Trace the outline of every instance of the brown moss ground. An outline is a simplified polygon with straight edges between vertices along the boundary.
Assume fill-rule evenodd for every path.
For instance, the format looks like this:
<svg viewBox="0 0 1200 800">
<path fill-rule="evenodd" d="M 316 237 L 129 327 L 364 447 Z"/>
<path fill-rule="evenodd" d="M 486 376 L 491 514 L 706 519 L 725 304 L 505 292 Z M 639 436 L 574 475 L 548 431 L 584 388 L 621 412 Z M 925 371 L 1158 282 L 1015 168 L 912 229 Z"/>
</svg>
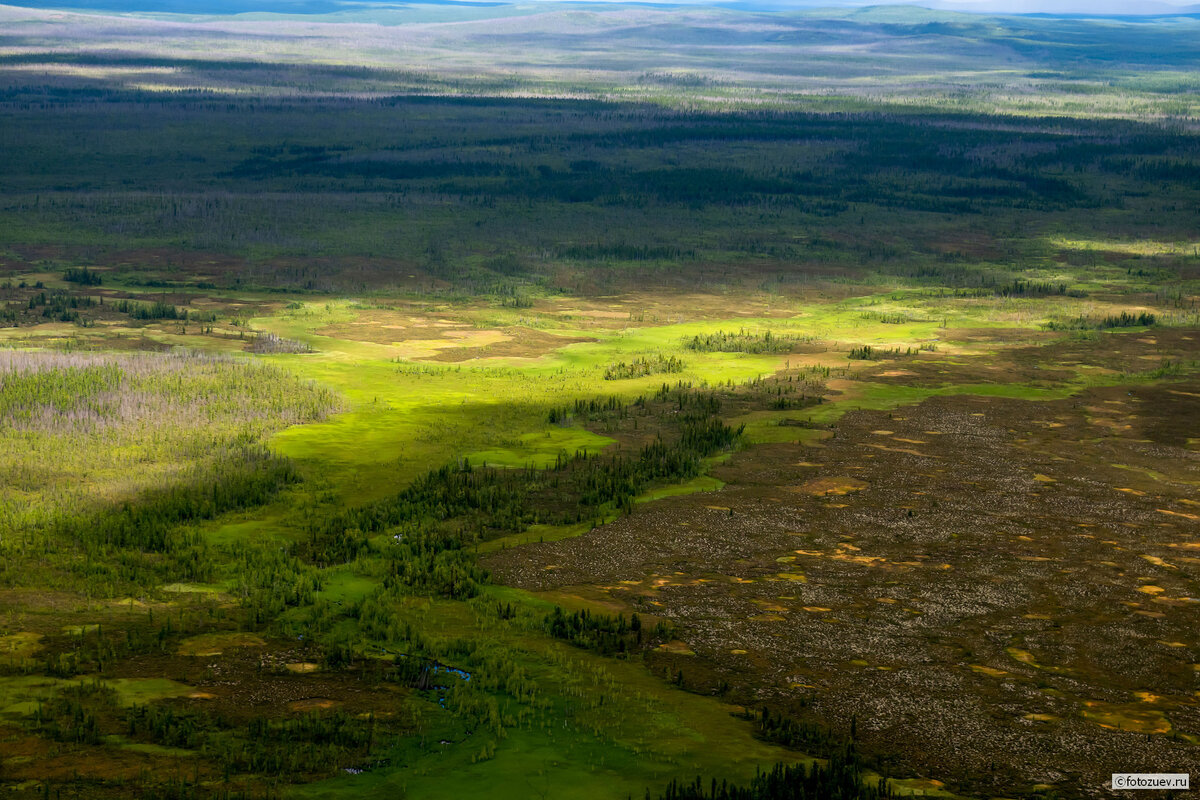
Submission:
<svg viewBox="0 0 1200 800">
<path fill-rule="evenodd" d="M 1200 454 L 1189 443 L 1200 415 L 1200 382 L 1095 389 L 1060 402 L 942 396 L 896 412 L 851 412 L 821 448 L 775 445 L 754 447 L 713 471 L 728 486 L 720 493 L 663 499 L 580 538 L 490 554 L 485 563 L 501 581 L 541 592 L 594 596 L 672 620 L 693 656 L 661 653 L 655 668 L 684 674 L 702 692 L 726 680 L 740 700 L 777 704 L 845 731 L 853 714 L 867 749 L 894 755 L 896 769 L 948 780 L 965 792 L 1016 792 L 1045 782 L 1071 795 L 1097 795 L 1112 771 L 1198 771 L 1200 750 L 1185 737 L 1200 736 L 1200 708 L 1194 688 L 1200 655 L 1200 505 Z M 786 489 L 846 477 L 866 486 L 828 498 Z M 1106 353 L 1101 357 L 1120 367 L 1137 353 Z"/>
</svg>

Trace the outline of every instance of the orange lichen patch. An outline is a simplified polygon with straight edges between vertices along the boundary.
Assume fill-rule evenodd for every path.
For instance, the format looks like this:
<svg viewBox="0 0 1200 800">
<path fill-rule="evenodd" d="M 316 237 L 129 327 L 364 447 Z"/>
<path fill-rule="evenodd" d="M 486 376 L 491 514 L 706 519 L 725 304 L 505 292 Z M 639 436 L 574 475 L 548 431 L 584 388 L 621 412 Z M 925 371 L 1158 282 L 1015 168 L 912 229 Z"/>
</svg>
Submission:
<svg viewBox="0 0 1200 800">
<path fill-rule="evenodd" d="M 1145 496 L 1146 492 L 1137 490 L 1132 488 L 1122 487 L 1113 487 L 1118 491 L 1128 493 L 1137 496 Z"/>
<path fill-rule="evenodd" d="M 327 710 L 340 705 L 337 701 L 325 698 L 309 698 L 290 702 L 288 705 L 289 710 L 296 712 L 303 712 L 323 710 Z"/>
<path fill-rule="evenodd" d="M 1168 389 L 1167 393 L 1176 395 L 1180 396 L 1184 396 L 1196 398 L 1200 398 L 1200 393 L 1187 392 L 1185 391 Z"/>
<path fill-rule="evenodd" d="M 907 370 L 890 370 L 878 373 L 878 377 L 896 377 L 913 376 L 917 373 Z"/>
<path fill-rule="evenodd" d="M 1149 584 L 1138 587 L 1137 591 L 1151 595 L 1155 595 L 1160 594 L 1165 591 L 1162 587 L 1156 585 Z"/>
<path fill-rule="evenodd" d="M 675 640 L 658 645 L 660 649 L 678 655 L 695 655 L 694 651 L 690 649 L 686 643 L 680 640 Z"/>
<path fill-rule="evenodd" d="M 877 435 L 891 436 L 895 432 L 890 430 L 881 429 L 877 430 L 871 431 L 872 434 Z"/>
<path fill-rule="evenodd" d="M 1039 473 L 1035 473 L 1034 478 L 1035 481 L 1046 483 L 1052 483 L 1057 482 L 1055 479 L 1044 474 Z"/>
<path fill-rule="evenodd" d="M 1177 641 L 1171 641 L 1159 640 L 1159 643 L 1169 647 L 1176 648 L 1182 648 L 1187 646 L 1185 643 Z"/>
<path fill-rule="evenodd" d="M 781 622 L 785 621 L 785 617 L 774 614 L 764 614 L 762 615 L 757 615 L 750 618 L 752 621 L 767 622 Z"/>
<path fill-rule="evenodd" d="M 744 649 L 733 649 L 728 652 L 734 655 L 745 655 L 748 651 Z"/>
<path fill-rule="evenodd" d="M 777 563 L 790 563 L 795 561 L 796 556 L 782 556 L 775 559 Z"/>
<path fill-rule="evenodd" d="M 776 577 L 781 580 L 794 581 L 805 583 L 807 582 L 807 577 L 802 573 L 781 572 L 776 573 Z"/>
<path fill-rule="evenodd" d="M 202 700 L 209 700 L 216 699 L 217 695 L 211 693 L 200 691 L 196 691 L 185 696 L 189 699 Z"/>
<path fill-rule="evenodd" d="M 845 541 L 836 546 L 833 553 L 826 553 L 814 550 L 795 550 L 797 554 L 809 557 L 827 557 L 833 560 L 843 561 L 871 566 L 921 566 L 921 562 L 908 562 L 901 564 L 889 564 L 886 558 L 877 556 L 854 555 L 862 549 Z M 781 578 L 784 573 L 780 573 Z M 789 578 L 794 580 L 799 578 Z"/>
<path fill-rule="evenodd" d="M 1186 596 L 1175 598 L 1160 595 L 1154 598 L 1153 602 L 1164 605 L 1173 606 L 1191 606 L 1199 602 L 1194 598 Z"/>
<path fill-rule="evenodd" d="M 1028 713 L 1022 716 L 1027 720 L 1039 722 L 1050 722 L 1058 719 L 1055 715 L 1043 713 Z"/>
<path fill-rule="evenodd" d="M 829 557 L 834 560 L 845 561 L 871 566 L 882 566 L 887 564 L 887 559 L 877 556 L 864 556 L 852 555 L 842 552 L 837 552 Z"/>
<path fill-rule="evenodd" d="M 1120 422 L 1106 418 L 1089 418 L 1088 422 L 1095 426 L 1108 428 L 1114 430 L 1128 430 L 1132 428 L 1132 424 L 1121 424 Z"/>
<path fill-rule="evenodd" d="M 1029 562 L 1047 562 L 1056 560 L 1050 557 L 1034 556 L 1017 556 L 1018 560 Z"/>
<path fill-rule="evenodd" d="M 843 495 L 863 490 L 870 485 L 864 481 L 849 477 L 827 477 L 813 480 L 791 490 L 820 496 L 829 495 Z"/>
<path fill-rule="evenodd" d="M 786 612 L 788 610 L 786 607 L 764 600 L 755 599 L 751 601 L 765 611 L 780 613 Z"/>
<path fill-rule="evenodd" d="M 1051 619 L 1051 616 L 1047 614 L 1030 613 L 1023 615 L 1023 618 L 1031 620 L 1047 620 Z"/>
<path fill-rule="evenodd" d="M 803 608 L 806 612 L 815 613 L 824 613 L 832 611 L 831 608 L 816 606 L 804 606 Z"/>
<path fill-rule="evenodd" d="M 1138 610 L 1133 613 L 1138 615 L 1145 616 L 1150 618 L 1159 619 L 1163 618 L 1166 616 L 1164 613 L 1145 610 Z"/>
<path fill-rule="evenodd" d="M 998 678 L 1009 674 L 1007 671 L 982 665 L 976 665 L 974 664 L 969 666 L 972 670 L 989 676 Z"/>
<path fill-rule="evenodd" d="M 1035 667 L 1040 667 L 1033 654 L 1028 651 L 1014 647 L 1010 647 L 1005 650 L 1011 657 L 1020 662 Z"/>
<path fill-rule="evenodd" d="M 874 599 L 876 602 L 884 604 L 895 604 L 898 602 L 896 599 L 887 597 L 879 597 Z"/>
<path fill-rule="evenodd" d="M 1082 712 L 1083 717 L 1106 728 L 1145 734 L 1165 734 L 1171 731 L 1170 723 L 1162 712 L 1146 708 L 1137 704 L 1115 704 L 1098 701 L 1087 701 Z"/>
<path fill-rule="evenodd" d="M 1141 558 L 1142 558 L 1155 565 L 1171 569 L 1176 569 L 1178 568 L 1159 557 L 1146 554 L 1141 554 Z"/>
<path fill-rule="evenodd" d="M 926 440 L 922 440 L 912 439 L 900 437 L 891 437 L 895 441 L 911 444 L 925 444 L 929 442 Z"/>
<path fill-rule="evenodd" d="M 1180 542 L 1178 543 L 1172 543 L 1168 544 L 1169 547 L 1176 548 L 1200 550 L 1200 542 Z"/>
<path fill-rule="evenodd" d="M 821 466 L 821 464 L 805 461 L 800 462 L 796 462 L 795 466 L 806 467 L 817 467 Z"/>
<path fill-rule="evenodd" d="M 1157 511 L 1164 514 L 1174 516 L 1180 517 L 1196 521 L 1200 521 L 1200 515 L 1192 514 L 1184 512 L 1178 512 L 1166 509 L 1157 509 Z"/>
<path fill-rule="evenodd" d="M 1160 702 L 1163 698 L 1159 695 L 1146 691 L 1138 691 L 1134 693 L 1140 701 L 1151 704 Z"/>
<path fill-rule="evenodd" d="M 320 668 L 318 664 L 310 662 L 296 662 L 286 664 L 285 667 L 288 671 L 297 674 L 307 674 L 317 672 Z"/>
</svg>

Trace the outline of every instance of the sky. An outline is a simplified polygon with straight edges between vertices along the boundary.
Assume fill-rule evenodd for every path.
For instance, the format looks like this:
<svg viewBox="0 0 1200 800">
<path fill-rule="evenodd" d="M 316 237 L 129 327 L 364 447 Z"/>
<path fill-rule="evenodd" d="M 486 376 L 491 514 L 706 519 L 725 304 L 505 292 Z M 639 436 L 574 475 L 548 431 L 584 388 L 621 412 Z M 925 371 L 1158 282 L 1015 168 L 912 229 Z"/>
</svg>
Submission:
<svg viewBox="0 0 1200 800">
<path fill-rule="evenodd" d="M 886 5 L 914 5 L 941 10 L 993 14 L 1034 14 L 1038 13 L 1084 15 L 1156 15 L 1185 13 L 1200 14 L 1200 0 L 645 0 L 660 5 L 726 5 L 746 9 L 773 9 Z M 171 12 L 195 14 L 231 14 L 245 12 L 267 12 L 320 14 L 343 10 L 416 4 L 455 5 L 479 4 L 486 5 L 526 5 L 530 0 L 393 0 L 0 0 L 0 3 L 39 8 L 75 8 L 139 13 Z M 531 0 L 540 4 L 606 3 L 636 2 L 636 0 Z"/>
</svg>

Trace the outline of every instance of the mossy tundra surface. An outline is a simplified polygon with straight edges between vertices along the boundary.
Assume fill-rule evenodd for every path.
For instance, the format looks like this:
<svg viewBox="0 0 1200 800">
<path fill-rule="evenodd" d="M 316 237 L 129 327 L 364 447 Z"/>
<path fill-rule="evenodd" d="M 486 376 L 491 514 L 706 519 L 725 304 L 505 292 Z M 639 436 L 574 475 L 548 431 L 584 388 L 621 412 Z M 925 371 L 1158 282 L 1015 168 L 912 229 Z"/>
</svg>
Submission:
<svg viewBox="0 0 1200 800">
<path fill-rule="evenodd" d="M 553 798 L 708 797 L 726 780 L 765 800 L 773 781 L 808 781 L 818 796 L 1093 797 L 1113 771 L 1198 771 L 1200 313 L 1192 20 L 1133 35 L 1132 23 L 1010 19 L 988 23 L 993 50 L 971 70 L 977 18 L 902 10 L 747 18 L 737 11 L 678 12 L 697 51 L 644 67 L 669 11 L 538 15 L 533 50 L 506 9 L 483 25 L 430 29 L 407 63 L 390 46 L 414 33 L 367 15 L 339 65 L 315 57 L 341 29 L 334 21 L 151 19 L 0 9 L 12 26 L 0 57 L 4 192 L 0 231 L 0 788 L 18 798 Z M 855 56 L 841 65 L 810 51 L 797 74 L 795 37 L 834 36 Z M 734 70 L 712 41 L 762 35 L 753 69 Z M 628 38 L 606 61 L 582 44 L 617 24 Z"/>
</svg>

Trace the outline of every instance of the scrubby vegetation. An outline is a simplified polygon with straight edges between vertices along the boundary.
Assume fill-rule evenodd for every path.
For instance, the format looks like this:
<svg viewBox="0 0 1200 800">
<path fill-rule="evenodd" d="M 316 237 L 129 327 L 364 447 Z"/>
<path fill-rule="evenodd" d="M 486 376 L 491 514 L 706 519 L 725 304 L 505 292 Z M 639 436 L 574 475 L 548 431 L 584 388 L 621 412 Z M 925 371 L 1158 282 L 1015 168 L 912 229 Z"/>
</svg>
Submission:
<svg viewBox="0 0 1200 800">
<path fill-rule="evenodd" d="M 672 782 L 662 794 L 658 795 L 658 800 L 807 800 L 819 798 L 846 798 L 850 800 L 871 800 L 896 796 L 883 782 L 871 786 L 866 780 L 852 748 L 845 753 L 837 755 L 826 765 L 779 765 L 756 776 L 748 785 L 742 786 L 714 779 L 706 785 L 699 777 L 692 784 Z"/>
<path fill-rule="evenodd" d="M 1071 320 L 1063 321 L 1052 320 L 1046 323 L 1044 327 L 1048 330 L 1103 330 L 1117 328 L 1144 327 L 1151 327 L 1157 324 L 1157 318 L 1155 314 L 1146 312 L 1134 313 L 1123 311 L 1118 315 L 1111 315 L 1100 318 L 1081 316 Z"/>
<path fill-rule="evenodd" d="M 252 352 L 260 354 L 287 353 L 312 353 L 312 347 L 306 343 L 282 338 L 271 332 L 257 334 L 252 345 Z"/>
<path fill-rule="evenodd" d="M 915 789 L 975 796 L 1086 795 L 1108 762 L 1194 765 L 1192 550 L 1198 315 L 1195 23 L 970 17 L 896 8 L 786 14 L 625 8 L 511 16 L 508 8 L 452 6 L 354 9 L 355 36 L 330 20 L 149 20 L 0 8 L 11 47 L 0 59 L 6 154 L 0 172 L 0 787 L 17 798 L 591 797 L 664 799 L 891 798 Z M 794 60 L 808 39 L 842 47 L 837 60 Z"/>
<path fill-rule="evenodd" d="M 720 409 L 716 399 L 682 388 L 659 393 L 652 401 L 642 398 L 629 407 L 612 401 L 578 401 L 575 411 L 624 418 L 631 414 L 658 419 L 674 431 L 670 439 L 660 434 L 632 455 L 600 455 L 579 451 L 570 456 L 559 455 L 549 468 L 505 469 L 473 466 L 468 460 L 427 473 L 393 497 L 336 516 L 314 532 L 307 548 L 311 558 L 322 565 L 349 562 L 367 547 L 370 535 L 389 530 L 408 556 L 401 574 L 420 581 L 432 580 L 452 596 L 472 596 L 477 592 L 467 559 L 458 553 L 460 548 L 505 534 L 520 533 L 537 524 L 568 525 L 588 521 L 601 522 L 615 512 L 631 513 L 635 497 L 656 481 L 680 481 L 700 475 L 703 459 L 735 445 L 745 426 L 734 429 L 713 415 Z M 432 586 L 423 584 L 414 588 L 428 590 Z"/>
<path fill-rule="evenodd" d="M 115 355 L 0 350 L 0 517 L 0 523 L 8 533 L 0 544 L 10 556 L 47 546 L 45 536 L 54 531 L 120 549 L 162 547 L 164 533 L 176 524 L 264 501 L 271 488 L 288 483 L 289 468 L 254 445 L 289 424 L 321 419 L 340 404 L 331 391 L 298 381 L 279 370 L 229 358 L 191 353 Z M 9 580 L 18 576 L 15 562 L 7 563 Z"/>
<path fill-rule="evenodd" d="M 700 352 L 736 352 L 757 354 L 766 353 L 781 353 L 788 352 L 795 346 L 796 340 L 791 337 L 775 335 L 769 330 L 762 333 L 750 332 L 741 329 L 737 332 L 718 331 L 714 333 L 698 335 L 687 341 L 686 345 L 689 349 Z"/>
<path fill-rule="evenodd" d="M 650 375 L 681 373 L 685 366 L 682 360 L 674 356 L 664 356 L 660 353 L 650 358 L 642 357 L 637 358 L 628 363 L 621 361 L 610 365 L 605 369 L 604 376 L 605 380 L 619 380 L 643 377 Z"/>
</svg>

